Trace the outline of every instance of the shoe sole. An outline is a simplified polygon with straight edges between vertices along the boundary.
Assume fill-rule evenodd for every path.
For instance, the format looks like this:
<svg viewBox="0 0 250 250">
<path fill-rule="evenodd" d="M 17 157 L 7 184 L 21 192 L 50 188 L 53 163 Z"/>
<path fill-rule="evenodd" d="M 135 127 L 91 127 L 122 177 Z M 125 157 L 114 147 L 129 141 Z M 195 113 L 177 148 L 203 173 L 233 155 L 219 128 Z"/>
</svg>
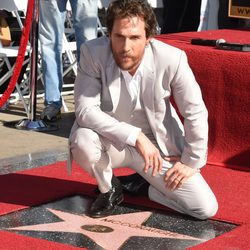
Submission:
<svg viewBox="0 0 250 250">
<path fill-rule="evenodd" d="M 47 116 L 46 116 L 43 118 L 42 119 L 43 121 L 48 122 L 54 122 L 59 120 L 60 118 L 61 120 L 61 114 L 57 114 L 57 115 L 53 117 L 50 119 L 49 120 Z"/>
</svg>

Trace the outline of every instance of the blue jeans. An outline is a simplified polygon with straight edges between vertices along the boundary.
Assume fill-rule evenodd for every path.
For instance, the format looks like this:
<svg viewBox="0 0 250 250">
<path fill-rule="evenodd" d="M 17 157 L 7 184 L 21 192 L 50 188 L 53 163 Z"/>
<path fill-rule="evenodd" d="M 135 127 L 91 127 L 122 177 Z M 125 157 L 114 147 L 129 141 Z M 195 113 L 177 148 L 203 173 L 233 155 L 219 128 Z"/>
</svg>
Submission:
<svg viewBox="0 0 250 250">
<path fill-rule="evenodd" d="M 62 45 L 64 30 L 64 25 L 66 14 L 66 7 L 68 0 L 40 0 L 40 25 L 39 29 L 42 52 L 42 63 L 45 88 L 45 105 L 52 105 L 61 109 L 62 104 L 61 93 L 63 82 L 62 50 Z M 96 38 L 97 34 L 97 17 L 98 13 L 97 0 L 69 0 L 71 6 L 73 17 L 73 26 L 75 30 L 75 34 L 77 46 L 77 56 L 78 62 L 80 57 L 80 45 L 87 40 Z"/>
</svg>

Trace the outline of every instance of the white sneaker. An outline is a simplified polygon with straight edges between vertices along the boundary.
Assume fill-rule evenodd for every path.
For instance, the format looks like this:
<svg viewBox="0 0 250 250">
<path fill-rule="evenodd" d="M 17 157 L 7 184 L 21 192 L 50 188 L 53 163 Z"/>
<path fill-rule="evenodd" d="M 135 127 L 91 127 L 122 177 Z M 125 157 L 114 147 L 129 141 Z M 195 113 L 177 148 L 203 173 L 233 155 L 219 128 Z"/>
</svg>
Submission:
<svg viewBox="0 0 250 250">
<path fill-rule="evenodd" d="M 61 113 L 60 108 L 55 107 L 51 105 L 47 105 L 49 106 L 46 106 L 41 114 L 41 116 L 40 116 L 42 120 L 47 121 L 53 121 L 51 122 L 59 120 L 61 117 Z"/>
</svg>

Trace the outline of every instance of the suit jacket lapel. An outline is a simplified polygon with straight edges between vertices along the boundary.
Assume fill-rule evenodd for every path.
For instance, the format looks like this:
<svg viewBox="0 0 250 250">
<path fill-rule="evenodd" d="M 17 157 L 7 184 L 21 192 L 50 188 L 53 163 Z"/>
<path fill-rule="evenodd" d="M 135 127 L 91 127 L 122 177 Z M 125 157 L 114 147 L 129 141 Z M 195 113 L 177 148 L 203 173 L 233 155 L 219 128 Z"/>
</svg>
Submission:
<svg viewBox="0 0 250 250">
<path fill-rule="evenodd" d="M 155 69 L 153 64 L 153 60 L 154 60 L 152 51 L 150 45 L 147 48 L 146 46 L 144 57 L 144 66 L 142 83 L 141 90 L 141 94 L 144 105 L 145 108 L 147 113 L 150 112 L 154 112 L 154 98 L 155 92 L 154 88 L 155 84 Z"/>
<path fill-rule="evenodd" d="M 118 104 L 120 95 L 121 88 L 120 71 L 118 67 L 116 65 L 114 60 L 112 56 L 111 56 L 109 61 L 108 66 L 106 69 L 106 78 L 103 82 L 107 83 L 103 85 L 102 96 L 102 108 L 105 112 L 106 111 L 110 112 L 115 110 Z"/>
</svg>

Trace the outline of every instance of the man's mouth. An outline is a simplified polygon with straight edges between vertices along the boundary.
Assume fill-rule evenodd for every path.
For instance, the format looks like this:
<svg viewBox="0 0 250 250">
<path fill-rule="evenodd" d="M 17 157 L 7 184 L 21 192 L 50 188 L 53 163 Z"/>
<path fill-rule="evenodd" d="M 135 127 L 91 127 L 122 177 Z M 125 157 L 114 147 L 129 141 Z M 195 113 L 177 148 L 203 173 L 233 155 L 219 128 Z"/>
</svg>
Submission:
<svg viewBox="0 0 250 250">
<path fill-rule="evenodd" d="M 121 55 L 121 59 L 123 60 L 127 60 L 131 59 L 131 57 L 127 55 Z"/>
</svg>

